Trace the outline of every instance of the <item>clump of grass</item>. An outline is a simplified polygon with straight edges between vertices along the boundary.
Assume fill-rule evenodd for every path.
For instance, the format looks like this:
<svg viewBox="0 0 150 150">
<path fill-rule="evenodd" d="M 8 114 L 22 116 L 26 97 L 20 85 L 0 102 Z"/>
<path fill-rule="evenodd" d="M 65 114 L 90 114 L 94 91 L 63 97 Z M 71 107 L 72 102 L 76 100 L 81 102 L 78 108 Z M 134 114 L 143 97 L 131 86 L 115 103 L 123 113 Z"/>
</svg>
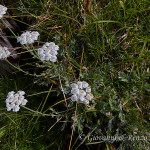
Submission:
<svg viewBox="0 0 150 150">
<path fill-rule="evenodd" d="M 28 26 L 26 30 L 37 30 L 40 34 L 40 40 L 32 45 L 22 46 L 22 51 L 17 55 L 22 54 L 20 65 L 16 66 L 7 61 L 11 65 L 16 68 L 16 75 L 6 78 L 2 77 L 0 81 L 1 87 L 1 101 L 3 105 L 1 105 L 1 128 L 0 133 L 1 137 L 5 137 L 2 142 L 2 149 L 78 149 L 82 148 L 119 149 L 148 149 L 150 145 L 148 140 L 149 136 L 149 93 L 150 89 L 149 76 L 150 76 L 149 67 L 150 63 L 149 58 L 149 18 L 148 14 L 149 8 L 148 1 L 107 1 L 103 2 L 91 1 L 76 1 L 78 2 L 70 1 L 30 1 L 27 0 L 18 2 L 16 17 L 11 18 Z M 70 83 L 81 80 L 86 81 L 90 84 L 94 98 L 90 101 L 90 105 L 72 103 L 70 99 L 71 93 Z M 7 93 L 11 90 L 17 90 L 19 89 L 26 91 L 29 103 L 18 113 L 6 112 L 5 107 L 5 100 Z M 37 54 L 37 48 L 41 47 L 43 43 L 52 41 L 60 46 L 57 63 L 44 61 L 40 61 Z M 96 138 L 96 136 L 116 137 L 116 140 L 105 139 L 101 140 Z M 140 140 L 133 138 L 137 136 L 147 138 Z M 24 18 L 28 21 L 24 23 Z M 124 137 L 120 141 L 119 137 Z M 23 16 L 16 19 L 17 16 Z"/>
</svg>

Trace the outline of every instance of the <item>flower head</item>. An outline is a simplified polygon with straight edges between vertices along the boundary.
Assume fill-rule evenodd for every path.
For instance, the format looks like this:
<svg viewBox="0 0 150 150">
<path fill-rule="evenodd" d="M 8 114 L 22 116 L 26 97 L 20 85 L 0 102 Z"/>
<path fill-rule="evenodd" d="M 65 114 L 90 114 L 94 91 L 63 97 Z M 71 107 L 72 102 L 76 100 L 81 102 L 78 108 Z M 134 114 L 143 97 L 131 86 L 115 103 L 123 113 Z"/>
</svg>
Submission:
<svg viewBox="0 0 150 150">
<path fill-rule="evenodd" d="M 57 56 L 58 52 L 56 52 L 60 49 L 59 48 L 57 44 L 56 46 L 54 42 L 49 42 L 51 43 L 46 42 L 42 47 L 38 49 L 37 53 L 38 53 L 40 60 L 45 61 L 43 60 L 47 61 L 56 62 L 57 60 Z"/>
<path fill-rule="evenodd" d="M 34 41 L 38 39 L 39 33 L 36 31 L 31 31 L 33 32 L 29 31 L 25 31 L 27 32 L 22 33 L 20 37 L 17 38 L 17 42 L 21 42 L 19 43 L 23 45 L 26 44 L 30 44 L 34 43 Z"/>
<path fill-rule="evenodd" d="M 9 52 L 7 47 L 4 47 L 0 46 L 0 59 L 4 59 L 8 57 L 11 53 Z"/>
<path fill-rule="evenodd" d="M 7 98 L 5 102 L 6 102 L 7 111 L 9 111 L 13 110 L 15 112 L 19 111 L 20 108 L 19 105 L 26 105 L 27 102 L 29 102 L 25 99 L 23 95 L 26 93 L 23 91 L 19 91 L 16 93 L 13 91 L 12 91 L 8 93 Z"/>
<path fill-rule="evenodd" d="M 89 99 L 90 101 L 93 97 L 93 94 L 91 92 L 91 88 L 90 88 L 88 83 L 84 81 L 78 81 L 76 85 L 76 83 L 73 83 L 70 85 L 72 89 L 71 92 L 73 95 L 72 94 L 71 99 L 73 102 L 76 101 L 79 103 L 82 103 L 86 105 L 90 104 L 89 103 Z"/>
<path fill-rule="evenodd" d="M 0 5 L 0 20 L 2 18 L 4 14 L 6 14 L 7 9 L 8 8 L 2 5 Z"/>
</svg>

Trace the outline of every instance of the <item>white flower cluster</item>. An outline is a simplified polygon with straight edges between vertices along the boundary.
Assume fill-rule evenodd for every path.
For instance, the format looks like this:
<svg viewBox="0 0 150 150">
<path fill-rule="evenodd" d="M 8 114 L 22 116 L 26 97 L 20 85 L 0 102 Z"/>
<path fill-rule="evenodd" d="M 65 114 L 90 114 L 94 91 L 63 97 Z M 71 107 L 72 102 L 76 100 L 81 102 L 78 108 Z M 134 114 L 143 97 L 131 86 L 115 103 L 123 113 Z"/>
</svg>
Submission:
<svg viewBox="0 0 150 150">
<path fill-rule="evenodd" d="M 0 5 L 0 20 L 2 18 L 4 14 L 6 14 L 7 9 L 8 8 L 2 5 Z"/>
<path fill-rule="evenodd" d="M 41 48 L 39 48 L 37 52 L 39 56 L 40 60 L 45 61 L 43 60 L 48 61 L 56 62 L 57 58 L 58 51 L 57 53 L 58 49 L 59 51 L 59 47 L 57 44 L 56 46 L 54 42 L 49 42 L 51 43 L 46 42 Z"/>
<path fill-rule="evenodd" d="M 9 52 L 7 47 L 4 47 L 0 46 L 0 59 L 4 59 L 8 57 L 11 53 Z"/>
<path fill-rule="evenodd" d="M 23 91 L 18 91 L 15 95 L 15 93 L 16 92 L 12 91 L 10 92 L 9 92 L 7 96 L 6 103 L 7 111 L 11 111 L 11 109 L 15 112 L 19 111 L 20 108 L 19 105 L 26 105 L 27 101 L 28 102 L 24 97 L 25 92 Z"/>
<path fill-rule="evenodd" d="M 79 103 L 82 103 L 87 105 L 88 103 L 89 105 L 89 99 L 90 101 L 93 97 L 93 96 L 91 92 L 91 88 L 90 88 L 88 83 L 84 81 L 80 82 L 82 81 L 78 81 L 76 85 L 76 83 L 72 83 L 71 86 L 72 88 L 71 92 L 73 95 L 72 94 L 71 99 L 73 102 L 76 101 Z"/>
<path fill-rule="evenodd" d="M 19 42 L 23 45 L 24 44 L 30 44 L 34 43 L 34 41 L 38 39 L 39 33 L 36 31 L 31 31 L 33 32 L 29 31 L 25 31 L 27 32 L 22 33 L 20 37 L 17 38 L 17 42 Z"/>
</svg>

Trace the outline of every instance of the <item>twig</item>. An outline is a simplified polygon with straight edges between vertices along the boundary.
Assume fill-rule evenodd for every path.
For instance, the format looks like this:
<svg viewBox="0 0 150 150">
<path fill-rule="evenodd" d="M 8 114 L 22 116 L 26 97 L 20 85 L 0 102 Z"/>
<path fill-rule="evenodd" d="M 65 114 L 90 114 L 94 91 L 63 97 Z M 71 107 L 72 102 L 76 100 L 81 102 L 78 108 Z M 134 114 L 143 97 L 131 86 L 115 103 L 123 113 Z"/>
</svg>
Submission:
<svg viewBox="0 0 150 150">
<path fill-rule="evenodd" d="M 77 109 L 77 104 L 76 102 L 76 107 L 74 120 L 73 125 L 71 137 L 69 146 L 69 150 L 70 150 L 72 141 L 73 134 L 74 132 L 73 133 L 74 128 L 76 115 Z"/>
<path fill-rule="evenodd" d="M 48 130 L 48 132 L 59 122 L 62 118 L 62 117 L 58 119 L 57 120 Z"/>
</svg>

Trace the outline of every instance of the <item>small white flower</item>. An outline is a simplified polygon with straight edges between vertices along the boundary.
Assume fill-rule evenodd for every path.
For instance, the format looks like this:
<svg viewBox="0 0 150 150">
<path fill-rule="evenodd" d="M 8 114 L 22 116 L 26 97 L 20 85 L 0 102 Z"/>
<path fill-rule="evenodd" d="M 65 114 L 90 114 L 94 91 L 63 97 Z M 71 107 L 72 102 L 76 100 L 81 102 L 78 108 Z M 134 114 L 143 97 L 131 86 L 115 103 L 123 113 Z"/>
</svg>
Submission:
<svg viewBox="0 0 150 150">
<path fill-rule="evenodd" d="M 57 57 L 55 56 L 51 56 L 50 59 L 50 61 L 55 62 L 57 61 Z"/>
<path fill-rule="evenodd" d="M 18 91 L 17 94 L 18 92 L 19 96 L 21 96 L 25 95 L 25 92 L 23 91 Z"/>
<path fill-rule="evenodd" d="M 86 92 L 84 90 L 80 90 L 79 93 L 79 95 L 84 96 L 86 96 Z"/>
<path fill-rule="evenodd" d="M 12 91 L 8 93 L 7 97 L 9 97 L 14 96 L 15 92 L 13 91 Z"/>
<path fill-rule="evenodd" d="M 17 105 L 13 107 L 13 111 L 15 112 L 19 111 L 20 107 Z"/>
<path fill-rule="evenodd" d="M 27 105 L 26 104 L 28 101 L 25 99 L 24 99 L 21 104 L 23 105 Z"/>
<path fill-rule="evenodd" d="M 39 48 L 37 52 L 39 56 L 40 55 L 43 55 L 44 54 L 44 50 L 41 48 Z"/>
<path fill-rule="evenodd" d="M 13 95 L 7 95 L 7 98 L 12 99 L 14 99 L 14 95 L 15 97 L 14 93 Z"/>
<path fill-rule="evenodd" d="M 13 102 L 14 100 L 14 96 L 12 96 L 9 98 L 9 102 Z"/>
<path fill-rule="evenodd" d="M 41 54 L 43 55 L 40 55 L 40 60 L 45 60 L 45 54 Z"/>
<path fill-rule="evenodd" d="M 87 93 L 90 93 L 91 92 L 91 88 L 89 87 L 87 87 L 86 90 Z"/>
<path fill-rule="evenodd" d="M 73 82 L 70 86 L 72 87 L 70 88 L 78 88 L 78 85 L 74 83 Z"/>
<path fill-rule="evenodd" d="M 50 41 L 49 46 L 54 47 L 55 45 L 55 43 L 53 42 L 51 42 Z"/>
<path fill-rule="evenodd" d="M 85 101 L 85 97 L 83 96 L 81 96 L 79 97 L 80 101 Z"/>
<path fill-rule="evenodd" d="M 10 108 L 13 109 L 15 106 L 15 104 L 10 104 Z"/>
<path fill-rule="evenodd" d="M 79 94 L 79 89 L 73 88 L 72 87 L 71 93 L 77 95 Z"/>
<path fill-rule="evenodd" d="M 87 95 L 86 98 L 87 100 L 91 100 L 93 97 L 93 95 L 91 93 Z"/>
<path fill-rule="evenodd" d="M 7 104 L 11 101 L 7 98 L 5 102 L 7 103 L 5 104 Z"/>
<path fill-rule="evenodd" d="M 53 49 L 57 51 L 59 50 L 59 46 L 57 45 L 55 45 Z"/>
<path fill-rule="evenodd" d="M 19 96 L 19 100 L 22 102 L 24 98 L 24 96 Z"/>
<path fill-rule="evenodd" d="M 10 107 L 10 104 L 8 103 L 6 103 L 6 107 Z"/>
<path fill-rule="evenodd" d="M 18 99 L 19 95 L 17 92 L 14 96 L 15 99 Z"/>
<path fill-rule="evenodd" d="M 45 44 L 45 48 L 46 47 L 50 46 L 50 43 L 46 42 Z M 44 45 L 43 44 L 43 46 L 44 46 Z"/>
<path fill-rule="evenodd" d="M 15 104 L 18 105 L 22 104 L 21 103 L 20 99 L 19 101 L 18 99 Z"/>
<path fill-rule="evenodd" d="M 0 20 L 2 18 L 4 14 L 6 14 L 7 9 L 8 8 L 2 5 L 0 5 Z"/>
<path fill-rule="evenodd" d="M 73 101 L 78 101 L 78 96 L 76 95 L 72 95 L 71 98 L 72 101 L 75 102 Z"/>
<path fill-rule="evenodd" d="M 48 54 L 46 55 L 45 53 L 45 59 L 43 59 L 47 61 L 50 60 L 51 56 L 52 55 Z"/>
<path fill-rule="evenodd" d="M 90 85 L 86 82 L 84 81 L 82 82 L 83 88 L 86 88 Z"/>
<path fill-rule="evenodd" d="M 50 55 L 51 56 L 50 52 L 47 50 L 44 51 L 43 49 L 44 54 L 46 55 Z"/>
<path fill-rule="evenodd" d="M 78 88 L 82 89 L 83 88 L 82 83 L 83 82 L 79 81 L 77 82 Z"/>
<path fill-rule="evenodd" d="M 4 59 L 8 57 L 8 55 L 9 57 L 11 53 L 9 52 L 7 47 L 4 47 L 0 46 L 0 59 Z"/>
<path fill-rule="evenodd" d="M 59 53 L 55 50 L 52 50 L 48 52 L 53 56 L 55 56 Z"/>
<path fill-rule="evenodd" d="M 19 99 L 15 101 L 16 106 L 17 105 L 19 105 L 23 102 Z"/>
<path fill-rule="evenodd" d="M 7 110 L 7 111 L 11 111 L 11 109 L 8 105 Z"/>
<path fill-rule="evenodd" d="M 39 35 L 40 35 L 37 31 L 33 31 L 32 33 L 31 31 L 31 36 L 32 40 L 37 40 Z"/>
</svg>

